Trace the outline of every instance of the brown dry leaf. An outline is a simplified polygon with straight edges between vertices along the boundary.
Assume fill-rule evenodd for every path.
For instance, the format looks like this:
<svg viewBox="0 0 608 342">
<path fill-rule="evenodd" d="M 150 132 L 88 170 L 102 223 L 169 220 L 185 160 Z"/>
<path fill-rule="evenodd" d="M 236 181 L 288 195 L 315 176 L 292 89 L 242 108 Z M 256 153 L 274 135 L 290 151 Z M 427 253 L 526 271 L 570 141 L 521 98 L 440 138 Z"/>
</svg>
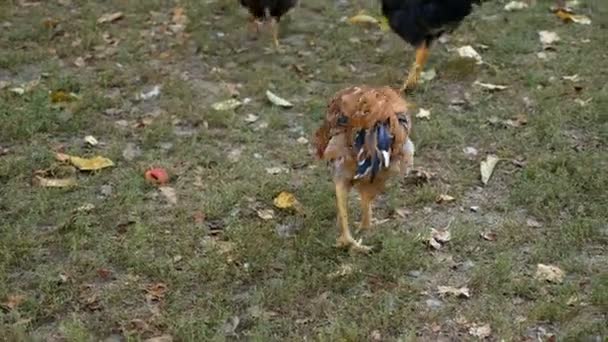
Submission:
<svg viewBox="0 0 608 342">
<path fill-rule="evenodd" d="M 176 205 L 178 201 L 177 196 L 175 189 L 169 186 L 162 186 L 158 188 L 162 195 L 164 196 L 168 203 L 172 205 Z"/>
<path fill-rule="evenodd" d="M 146 296 L 148 299 L 155 300 L 159 301 L 163 299 L 165 295 L 168 290 L 168 288 L 166 284 L 159 282 L 160 283 L 151 284 L 147 285 L 145 289 L 146 293 Z"/>
<path fill-rule="evenodd" d="M 12 310 L 16 308 L 25 301 L 25 296 L 17 294 L 10 294 L 12 295 L 8 295 L 7 299 L 4 302 L 0 303 L 0 306 L 8 310 Z"/>
<path fill-rule="evenodd" d="M 200 211 L 196 211 L 193 215 L 193 218 L 196 225 L 201 225 L 205 222 L 206 216 L 204 212 Z"/>
<path fill-rule="evenodd" d="M 301 203 L 297 199 L 294 194 L 289 192 L 283 191 L 275 198 L 273 202 L 276 207 L 282 209 L 293 209 L 302 214 L 303 210 Z"/>
<path fill-rule="evenodd" d="M 101 156 L 97 156 L 90 158 L 83 158 L 66 154 L 60 153 L 55 154 L 56 159 L 63 162 L 69 162 L 77 168 L 82 171 L 92 171 L 114 166 L 114 163 L 109 159 Z"/>
<path fill-rule="evenodd" d="M 107 13 L 98 18 L 97 23 L 100 24 L 111 22 L 113 22 L 120 19 L 124 16 L 122 12 L 116 12 L 112 13 Z"/>
<path fill-rule="evenodd" d="M 537 264 L 537 269 L 534 277 L 540 280 L 559 284 L 563 282 L 563 279 L 565 275 L 564 271 L 557 267 L 552 265 Z"/>
<path fill-rule="evenodd" d="M 565 22 L 572 22 L 585 25 L 590 25 L 592 20 L 588 17 L 584 15 L 576 15 L 571 9 L 565 8 L 559 8 L 555 11 L 555 15 L 559 18 Z"/>
<path fill-rule="evenodd" d="M 485 232 L 480 233 L 480 235 L 484 240 L 491 241 L 495 241 L 497 238 L 497 234 L 493 232 L 489 231 L 485 231 Z"/>
<path fill-rule="evenodd" d="M 462 287 L 458 288 L 450 286 L 438 286 L 437 289 L 439 294 L 442 295 L 452 295 L 458 297 L 466 298 L 470 298 L 470 292 L 468 288 L 469 287 Z"/>
<path fill-rule="evenodd" d="M 62 179 L 54 178 L 46 178 L 38 175 L 34 175 L 33 184 L 37 186 L 46 187 L 51 187 L 58 188 L 75 186 L 77 184 L 77 180 L 74 178 L 66 178 Z"/>
<path fill-rule="evenodd" d="M 480 166 L 481 180 L 484 185 L 486 185 L 491 177 L 493 173 L 495 167 L 499 160 L 501 160 L 495 155 L 491 154 L 486 157 L 486 160 L 482 161 L 481 160 Z"/>
<path fill-rule="evenodd" d="M 274 217 L 274 211 L 271 209 L 264 209 L 260 210 L 257 210 L 257 216 L 264 220 L 272 220 Z"/>
<path fill-rule="evenodd" d="M 474 325 L 469 328 L 469 334 L 478 338 L 483 339 L 490 337 L 492 332 L 491 328 L 489 324 L 472 324 Z"/>
<path fill-rule="evenodd" d="M 165 334 L 163 335 L 162 335 L 146 339 L 144 342 L 173 342 L 173 338 L 171 335 Z"/>
<path fill-rule="evenodd" d="M 439 204 L 444 203 L 454 202 L 455 198 L 449 195 L 445 194 L 441 194 L 436 197 L 435 202 Z"/>
</svg>

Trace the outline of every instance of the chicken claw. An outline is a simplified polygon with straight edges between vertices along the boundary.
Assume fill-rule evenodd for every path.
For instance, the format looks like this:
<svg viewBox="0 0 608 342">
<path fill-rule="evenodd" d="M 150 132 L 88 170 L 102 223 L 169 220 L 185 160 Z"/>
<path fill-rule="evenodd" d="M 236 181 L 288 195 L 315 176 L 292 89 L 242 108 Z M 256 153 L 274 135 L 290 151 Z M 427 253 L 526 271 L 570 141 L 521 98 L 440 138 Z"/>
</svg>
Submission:
<svg viewBox="0 0 608 342">
<path fill-rule="evenodd" d="M 349 248 L 349 251 L 357 253 L 366 254 L 370 253 L 372 249 L 371 247 L 362 244 L 362 239 L 356 240 L 349 236 L 345 236 L 343 235 L 338 238 L 336 243 L 336 247 L 341 248 Z"/>
</svg>

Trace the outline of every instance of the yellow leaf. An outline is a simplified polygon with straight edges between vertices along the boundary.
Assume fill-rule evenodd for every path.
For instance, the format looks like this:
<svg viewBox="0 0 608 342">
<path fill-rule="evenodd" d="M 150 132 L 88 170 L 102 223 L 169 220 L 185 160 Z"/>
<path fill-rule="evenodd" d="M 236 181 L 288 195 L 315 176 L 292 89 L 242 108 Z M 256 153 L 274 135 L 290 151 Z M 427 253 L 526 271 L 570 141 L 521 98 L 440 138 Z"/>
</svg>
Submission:
<svg viewBox="0 0 608 342">
<path fill-rule="evenodd" d="M 300 213 L 302 212 L 302 207 L 300 202 L 296 198 L 294 194 L 288 192 L 282 191 L 274 200 L 274 204 L 277 208 L 284 209 L 293 209 Z"/>
<path fill-rule="evenodd" d="M 387 18 L 383 16 L 379 18 L 366 14 L 365 11 L 361 11 L 356 15 L 348 19 L 348 22 L 352 24 L 375 25 L 376 25 L 383 31 L 389 31 L 390 27 Z"/>
<path fill-rule="evenodd" d="M 50 93 L 51 101 L 52 103 L 69 102 L 70 102 L 76 99 L 75 95 L 62 90 L 57 90 L 59 91 L 54 91 Z"/>
<path fill-rule="evenodd" d="M 90 171 L 102 169 L 107 167 L 114 166 L 114 163 L 110 159 L 100 156 L 96 156 L 92 158 L 83 158 L 69 155 L 61 153 L 56 153 L 56 158 L 57 160 L 70 163 L 80 170 L 83 171 Z"/>
<path fill-rule="evenodd" d="M 581 24 L 585 25 L 589 25 L 591 24 L 591 20 L 586 16 L 582 15 L 577 15 L 565 9 L 561 8 L 560 8 L 555 11 L 556 16 L 565 22 L 572 22 Z"/>
</svg>

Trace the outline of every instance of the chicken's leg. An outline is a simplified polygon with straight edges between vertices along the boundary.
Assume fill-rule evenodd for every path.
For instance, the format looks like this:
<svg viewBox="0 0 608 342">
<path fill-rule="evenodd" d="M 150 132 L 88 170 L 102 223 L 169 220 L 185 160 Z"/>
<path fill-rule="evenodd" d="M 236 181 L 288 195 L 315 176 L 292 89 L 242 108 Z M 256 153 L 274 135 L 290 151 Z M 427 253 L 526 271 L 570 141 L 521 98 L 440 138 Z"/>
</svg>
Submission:
<svg viewBox="0 0 608 342">
<path fill-rule="evenodd" d="M 361 208 L 361 220 L 359 230 L 362 231 L 368 231 L 371 227 L 371 221 L 373 216 L 372 213 L 372 208 L 373 196 L 366 192 L 361 192 L 361 198 L 360 202 Z"/>
<path fill-rule="evenodd" d="M 416 48 L 416 52 L 415 61 L 412 65 L 409 71 L 408 76 L 402 88 L 402 91 L 410 90 L 416 87 L 421 73 L 428 59 L 429 55 L 429 45 L 424 41 L 421 45 Z"/>
<path fill-rule="evenodd" d="M 352 236 L 349 228 L 348 217 L 348 198 L 349 186 L 339 181 L 336 184 L 336 194 L 338 217 L 338 223 L 340 227 L 340 234 L 336 244 L 337 247 L 348 247 L 353 251 L 365 253 L 370 252 L 370 247 L 362 245 L 360 240 L 356 241 Z"/>
<path fill-rule="evenodd" d="M 257 18 L 253 16 L 250 16 L 249 21 L 248 29 L 249 33 L 252 38 L 257 38 L 260 32 L 262 26 L 262 22 Z"/>
<path fill-rule="evenodd" d="M 270 21 L 270 25 L 272 36 L 274 47 L 278 50 L 280 46 L 278 36 L 279 38 L 279 27 L 277 19 L 273 17 L 271 17 Z"/>
</svg>

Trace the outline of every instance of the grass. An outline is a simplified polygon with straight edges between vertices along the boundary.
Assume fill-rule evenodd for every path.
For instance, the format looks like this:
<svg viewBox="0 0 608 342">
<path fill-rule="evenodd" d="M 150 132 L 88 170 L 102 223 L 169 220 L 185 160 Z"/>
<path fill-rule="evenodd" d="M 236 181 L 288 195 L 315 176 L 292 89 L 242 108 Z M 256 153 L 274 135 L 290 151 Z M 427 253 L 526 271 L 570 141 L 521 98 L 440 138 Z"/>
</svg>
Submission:
<svg viewBox="0 0 608 342">
<path fill-rule="evenodd" d="M 486 2 L 443 44 L 435 45 L 429 65 L 439 74 L 407 99 L 432 113 L 430 121 L 416 120 L 417 166 L 438 174 L 431 182 L 415 186 L 396 179 L 378 204 L 377 218 L 391 218 L 365 239 L 377 249 L 371 256 L 353 256 L 335 249 L 334 201 L 328 171 L 312 157 L 310 146 L 296 142 L 299 137 L 311 139 L 329 97 L 343 87 L 361 83 L 398 85 L 413 53 L 394 35 L 347 25 L 339 19 L 357 12 L 356 6 L 318 0 L 305 1 L 283 28 L 283 52 L 273 52 L 266 36 L 255 42 L 246 38 L 244 11 L 234 2 L 181 0 L 190 21 L 184 33 L 172 33 L 169 28 L 174 1 L 45 2 L 29 8 L 11 0 L 0 3 L 0 80 L 8 83 L 0 92 L 0 152 L 0 198 L 0 340 L 19 341 L 143 340 L 165 334 L 178 341 L 225 340 L 373 340 L 471 340 L 471 324 L 490 324 L 493 340 L 533 338 L 538 330 L 563 340 L 607 339 L 608 278 L 606 214 L 608 116 L 605 58 L 607 5 L 600 1 L 586 1 L 578 11 L 591 16 L 593 25 L 563 24 L 547 10 L 551 1 L 542 1 L 527 10 L 508 13 L 500 2 Z M 76 174 L 78 185 L 70 189 L 41 188 L 30 183 L 35 170 L 50 169 L 59 176 L 73 172 L 54 161 L 54 150 L 77 155 L 104 155 L 115 161 L 115 168 Z M 276 211 L 274 220 L 262 221 L 255 211 L 272 207 L 272 199 L 281 191 L 292 191 L 304 205 L 305 215 Z M 172 207 L 141 175 L 152 165 L 167 168 L 179 202 Z M 538 30 L 556 31 L 561 38 L 550 61 L 539 59 Z M 210 106 L 231 96 L 225 84 L 238 84 L 239 98 L 251 101 L 232 112 L 215 112 Z M 557 265 L 567 274 L 562 284 L 545 283 L 534 278 L 537 263 Z M 453 239 L 438 251 L 431 251 L 419 238 L 449 224 Z M 447 48 L 469 44 L 481 51 L 486 65 L 476 66 L 455 57 Z M 502 157 L 488 186 L 480 186 L 478 164 L 490 152 Z M 267 88 L 295 103 L 293 109 L 277 109 L 264 100 Z M 437 296 L 437 286 L 469 287 L 470 299 Z M 505 121 L 522 112 L 528 116 L 528 124 L 518 128 L 489 124 L 491 116 Z M 77 93 L 75 102 L 52 104 L 48 93 L 61 90 Z M 488 93 L 472 85 L 477 80 L 510 86 L 502 92 Z M 99 15 L 122 10 L 124 18 L 114 23 L 96 24 Z M 161 96 L 143 102 L 135 97 L 155 85 L 162 86 Z M 142 152 L 133 159 L 122 156 L 126 144 L 134 144 Z M 455 203 L 435 204 L 435 198 L 444 192 L 456 197 Z M 85 135 L 94 135 L 102 144 L 91 148 L 82 141 Z M 473 145 L 480 153 L 469 160 L 461 150 Z M 580 89 L 560 77 L 578 73 Z M 271 176 L 264 169 L 279 166 L 291 171 Z M 23 96 L 8 90 L 33 81 Z M 479 238 L 486 230 L 497 234 L 494 242 Z M 405 208 L 412 212 L 404 220 L 392 212 Z M 244 122 L 248 113 L 260 116 L 255 123 Z M 165 292 L 153 294 L 156 284 L 166 284 Z M 86 60 L 84 68 L 73 65 L 78 56 Z M 22 301 L 10 308 L 9 298 L 22 297 Z M 454 99 L 466 99 L 464 106 L 453 106 Z M 227 156 L 240 149 L 238 161 Z M 365 4 L 377 13 L 377 4 Z M 523 167 L 510 162 L 523 159 Z M 276 232 L 291 231 L 289 238 Z M 57 26 L 44 24 L 49 17 Z"/>
</svg>

